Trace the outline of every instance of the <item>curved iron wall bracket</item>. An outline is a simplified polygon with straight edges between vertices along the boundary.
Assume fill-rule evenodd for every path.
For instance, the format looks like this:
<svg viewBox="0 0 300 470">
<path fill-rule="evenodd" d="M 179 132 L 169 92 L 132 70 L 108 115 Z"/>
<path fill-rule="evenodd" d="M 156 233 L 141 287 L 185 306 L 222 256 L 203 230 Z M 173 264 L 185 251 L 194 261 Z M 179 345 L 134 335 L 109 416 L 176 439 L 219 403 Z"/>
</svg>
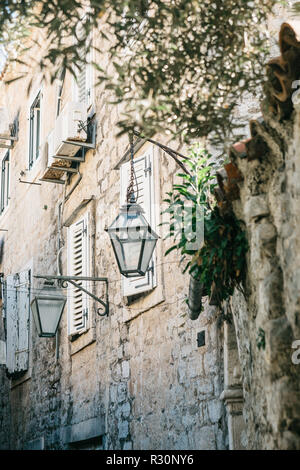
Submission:
<svg viewBox="0 0 300 470">
<path fill-rule="evenodd" d="M 67 276 L 45 275 L 34 275 L 34 277 L 51 281 L 51 280 L 55 281 L 56 280 L 61 287 L 66 288 L 69 283 L 73 285 L 80 290 L 84 292 L 91 297 L 96 301 L 101 304 L 104 309 L 104 312 L 101 312 L 101 307 L 96 310 L 99 316 L 109 316 L 109 308 L 108 285 L 108 279 L 105 277 L 95 277 L 73 276 Z M 78 281 L 90 281 L 103 282 L 106 284 L 106 288 L 105 301 L 104 301 L 87 290 L 78 283 Z"/>
</svg>

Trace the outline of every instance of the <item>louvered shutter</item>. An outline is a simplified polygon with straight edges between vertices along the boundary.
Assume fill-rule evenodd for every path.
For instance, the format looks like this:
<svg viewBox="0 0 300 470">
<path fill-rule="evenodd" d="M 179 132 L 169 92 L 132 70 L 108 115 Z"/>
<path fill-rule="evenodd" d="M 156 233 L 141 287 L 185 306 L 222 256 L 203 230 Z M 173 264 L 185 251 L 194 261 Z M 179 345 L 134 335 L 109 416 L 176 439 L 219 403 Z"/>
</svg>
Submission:
<svg viewBox="0 0 300 470">
<path fill-rule="evenodd" d="M 137 200 L 144 210 L 146 219 L 153 229 L 156 230 L 156 226 L 154 206 L 154 191 L 153 168 L 153 148 L 151 147 L 141 156 L 134 159 L 135 181 L 134 189 Z M 123 296 L 130 296 L 150 290 L 156 286 L 156 272 L 155 251 L 150 266 L 151 270 L 148 271 L 145 276 L 141 276 L 134 278 L 126 278 L 122 275 Z M 130 177 L 130 162 L 127 162 L 120 167 L 120 182 L 121 186 L 120 195 L 120 201 L 121 205 L 125 203 L 127 189 Z"/>
<path fill-rule="evenodd" d="M 18 370 L 22 371 L 28 369 L 29 352 L 29 326 L 30 304 L 30 271 L 26 271 L 19 274 L 18 304 L 19 320 L 19 342 L 18 347 L 17 358 Z"/>
<path fill-rule="evenodd" d="M 87 108 L 89 107 L 92 101 L 92 67 L 89 63 L 91 58 L 91 51 L 87 48 L 90 38 L 87 39 L 86 47 L 80 48 L 78 52 L 81 59 L 82 59 L 81 70 L 77 72 L 77 100 L 82 103 L 86 104 Z M 79 24 L 78 29 L 78 37 L 82 39 L 84 32 L 83 28 L 81 24 Z"/>
<path fill-rule="evenodd" d="M 5 288 L 6 292 L 5 315 L 6 325 L 6 349 L 7 369 L 9 373 L 14 373 L 16 370 L 16 351 L 18 348 L 18 321 L 17 298 L 17 291 L 15 287 L 15 275 L 9 275 L 6 279 L 6 284 Z"/>
<path fill-rule="evenodd" d="M 77 91 L 78 101 L 82 103 L 86 103 L 87 97 L 87 66 L 88 65 L 83 62 L 81 65 L 81 69 L 78 73 L 77 78 Z M 85 48 L 81 48 L 79 52 L 80 58 L 84 61 L 86 57 L 86 52 Z"/>
<path fill-rule="evenodd" d="M 86 216 L 69 227 L 68 236 L 68 275 L 73 276 L 89 276 L 89 241 L 88 216 Z M 68 333 L 71 334 L 81 333 L 87 329 L 88 311 L 88 296 L 82 291 L 69 283 L 68 292 Z M 88 290 L 89 286 L 87 281 L 77 281 L 75 282 Z"/>
<path fill-rule="evenodd" d="M 30 304 L 30 272 L 26 271 L 18 274 L 7 276 L 5 283 L 4 294 L 4 310 L 6 329 L 6 364 L 8 372 L 12 374 L 19 372 L 24 372 L 28 369 L 29 361 L 29 326 Z"/>
</svg>

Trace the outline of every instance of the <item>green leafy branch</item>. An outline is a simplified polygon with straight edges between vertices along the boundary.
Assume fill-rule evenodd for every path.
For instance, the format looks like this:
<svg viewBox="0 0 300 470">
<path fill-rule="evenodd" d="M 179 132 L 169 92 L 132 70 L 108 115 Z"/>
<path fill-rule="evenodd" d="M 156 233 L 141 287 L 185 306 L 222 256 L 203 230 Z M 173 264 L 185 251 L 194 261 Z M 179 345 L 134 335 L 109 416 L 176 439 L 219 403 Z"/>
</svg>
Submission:
<svg viewBox="0 0 300 470">
<path fill-rule="evenodd" d="M 171 238 L 174 242 L 164 255 L 168 255 L 174 250 L 181 252 L 181 260 L 184 264 L 183 272 L 187 272 L 202 283 L 204 295 L 214 296 L 215 303 L 220 306 L 222 302 L 232 295 L 235 287 L 241 289 L 245 277 L 246 255 L 248 248 L 248 243 L 240 222 L 231 211 L 225 215 L 221 214 L 214 195 L 214 190 L 217 185 L 216 180 L 217 165 L 208 152 L 195 145 L 192 149 L 190 157 L 185 163 L 189 168 L 192 175 L 178 173 L 183 182 L 174 184 L 166 199 L 167 207 L 161 214 L 168 214 L 170 221 L 162 223 L 168 226 L 168 233 L 164 239 Z M 203 224 L 204 236 L 201 246 L 197 244 L 197 229 L 199 222 Z M 197 245 L 191 248 L 191 244 Z"/>
</svg>

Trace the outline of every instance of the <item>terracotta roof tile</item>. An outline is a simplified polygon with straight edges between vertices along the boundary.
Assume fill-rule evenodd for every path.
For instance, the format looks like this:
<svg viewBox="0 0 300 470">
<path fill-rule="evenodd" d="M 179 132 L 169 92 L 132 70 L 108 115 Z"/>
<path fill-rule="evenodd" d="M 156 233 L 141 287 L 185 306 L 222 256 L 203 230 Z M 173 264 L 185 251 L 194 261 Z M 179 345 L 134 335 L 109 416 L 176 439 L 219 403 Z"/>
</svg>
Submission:
<svg viewBox="0 0 300 470">
<path fill-rule="evenodd" d="M 293 82 L 300 78 L 300 21 L 291 21 L 288 23 L 283 23 L 280 30 L 279 37 L 280 56 L 272 59 L 267 64 L 267 70 L 268 82 L 266 88 L 266 94 L 269 101 L 271 111 L 281 119 L 285 119 L 289 117 L 293 109 L 291 98 L 293 91 Z"/>
<path fill-rule="evenodd" d="M 284 119 L 288 118 L 293 110 L 292 94 L 295 89 L 293 86 L 293 81 L 300 79 L 300 21 L 289 21 L 291 22 L 282 24 L 279 35 L 280 56 L 272 59 L 267 64 L 267 75 L 268 81 L 265 87 L 266 98 L 262 106 L 263 112 L 271 112 L 276 115 L 279 119 Z M 221 215 L 224 215 L 231 210 L 231 202 L 239 198 L 239 188 L 238 184 L 243 178 L 242 174 L 235 163 L 239 159 L 247 158 L 247 160 L 262 159 L 270 149 L 263 137 L 267 129 L 263 116 L 260 118 L 249 122 L 251 138 L 239 141 L 232 145 L 229 150 L 229 158 L 230 162 L 217 172 L 218 187 L 216 187 L 214 192 Z"/>
<path fill-rule="evenodd" d="M 230 160 L 236 158 L 234 157 L 245 158 L 247 157 L 247 149 L 246 144 L 252 139 L 244 139 L 246 140 L 239 141 L 232 145 L 229 150 L 229 158 Z"/>
</svg>

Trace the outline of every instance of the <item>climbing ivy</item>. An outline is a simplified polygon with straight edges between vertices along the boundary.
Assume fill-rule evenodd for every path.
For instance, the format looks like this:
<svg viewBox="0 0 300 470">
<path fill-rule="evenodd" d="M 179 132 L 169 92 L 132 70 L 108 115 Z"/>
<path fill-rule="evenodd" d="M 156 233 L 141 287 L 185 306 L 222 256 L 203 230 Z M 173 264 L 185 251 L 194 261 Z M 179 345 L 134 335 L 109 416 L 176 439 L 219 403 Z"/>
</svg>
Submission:
<svg viewBox="0 0 300 470">
<path fill-rule="evenodd" d="M 246 257 L 248 246 L 246 235 L 242 228 L 241 224 L 232 211 L 226 212 L 226 215 L 221 214 L 213 193 L 216 186 L 216 176 L 217 165 L 213 162 L 210 154 L 205 150 L 201 150 L 199 146 L 195 144 L 185 164 L 190 172 L 186 174 L 178 173 L 178 177 L 182 178 L 182 182 L 174 184 L 165 201 L 168 207 L 161 214 L 168 214 L 169 220 L 162 223 L 167 226 L 168 230 L 165 239 L 169 238 L 173 239 L 173 245 L 164 253 L 167 255 L 174 250 L 178 250 L 182 255 L 183 272 L 188 271 L 194 278 L 199 280 L 203 286 L 203 294 L 214 297 L 214 302 L 219 306 L 232 295 L 235 287 L 242 289 L 242 284 L 245 277 Z M 200 222 L 204 229 L 204 238 L 198 242 L 196 229 Z"/>
<path fill-rule="evenodd" d="M 258 348 L 258 349 L 262 349 L 265 350 L 266 343 L 265 336 L 265 332 L 260 326 L 257 333 L 256 342 L 256 344 Z"/>
</svg>

